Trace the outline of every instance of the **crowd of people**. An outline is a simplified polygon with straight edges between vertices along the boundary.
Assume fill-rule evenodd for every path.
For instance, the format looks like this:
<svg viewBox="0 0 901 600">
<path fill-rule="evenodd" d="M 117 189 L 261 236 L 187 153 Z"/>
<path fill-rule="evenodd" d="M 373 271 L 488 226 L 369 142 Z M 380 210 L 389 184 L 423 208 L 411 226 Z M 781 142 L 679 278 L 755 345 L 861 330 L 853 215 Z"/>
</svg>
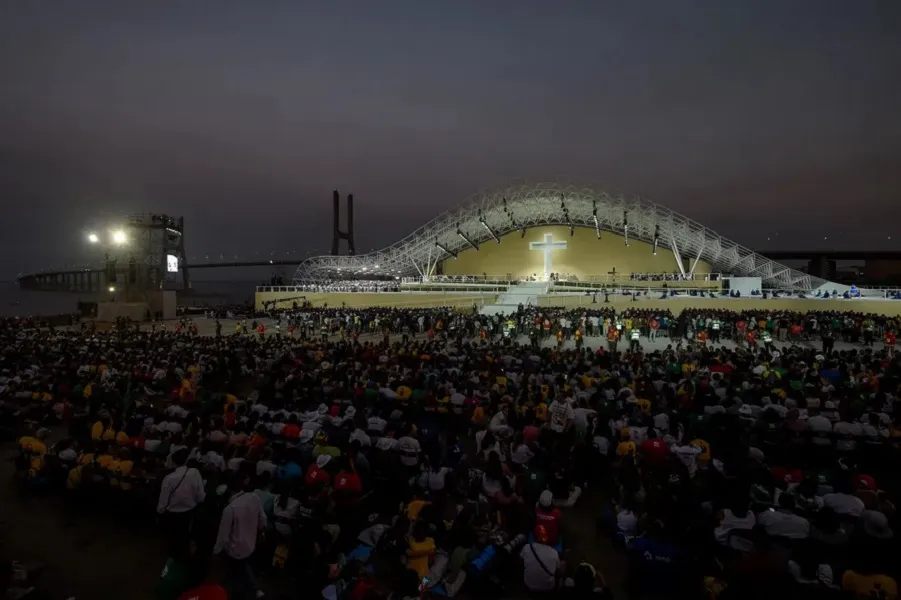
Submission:
<svg viewBox="0 0 901 600">
<path fill-rule="evenodd" d="M 716 281 L 718 278 L 718 274 L 712 274 L 708 273 L 695 275 L 694 273 L 684 273 L 678 271 L 669 273 L 639 273 L 631 272 L 629 278 L 630 281 L 657 281 L 661 282 L 670 281 Z"/>
<path fill-rule="evenodd" d="M 400 287 L 399 282 L 394 280 L 341 280 L 328 283 L 312 284 L 292 286 L 295 290 L 316 293 L 352 293 L 356 292 L 367 293 L 390 292 L 400 292 Z"/>
<path fill-rule="evenodd" d="M 276 582 L 289 582 L 290 598 L 320 590 L 325 598 L 375 599 L 515 593 L 594 599 L 621 593 L 663 598 L 829 597 L 896 598 L 898 576 L 895 499 L 901 425 L 901 364 L 894 351 L 895 319 L 875 315 L 827 312 L 785 313 L 693 309 L 680 312 L 599 306 L 595 309 L 524 308 L 503 318 L 449 309 L 290 309 L 213 336 L 198 335 L 196 327 L 51 330 L 23 320 L 0 321 L 0 427 L 22 431 L 17 472 L 26 486 L 62 492 L 73 503 L 125 497 L 130 511 L 159 513 L 168 551 L 157 591 L 160 598 L 261 597 Z M 585 540 L 567 539 L 567 530 L 610 548 L 609 554 L 585 556 Z M 226 563 L 224 582 L 211 579 L 210 556 Z M 614 564 L 626 564 L 624 581 L 612 586 Z"/>
</svg>

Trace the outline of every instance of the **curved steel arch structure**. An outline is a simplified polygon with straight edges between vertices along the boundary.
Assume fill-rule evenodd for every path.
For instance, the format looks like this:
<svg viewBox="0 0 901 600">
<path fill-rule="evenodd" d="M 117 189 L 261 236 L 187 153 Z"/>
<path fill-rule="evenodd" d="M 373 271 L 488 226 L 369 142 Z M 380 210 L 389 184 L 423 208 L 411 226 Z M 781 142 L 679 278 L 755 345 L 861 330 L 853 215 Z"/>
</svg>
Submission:
<svg viewBox="0 0 901 600">
<path fill-rule="evenodd" d="M 516 185 L 499 190 L 479 193 L 460 205 L 438 216 L 393 245 L 364 255 L 348 256 L 321 256 L 308 259 L 298 267 L 294 279 L 297 284 L 347 277 L 374 276 L 427 276 L 432 274 L 439 262 L 486 241 L 494 241 L 507 233 L 534 226 L 553 225 L 594 228 L 622 235 L 628 225 L 628 236 L 653 244 L 655 233 L 659 234 L 658 243 L 671 249 L 677 257 L 706 260 L 715 271 L 741 276 L 760 277 L 766 288 L 805 290 L 815 290 L 828 282 L 775 262 L 719 235 L 707 227 L 662 206 L 642 199 L 613 195 L 595 188 L 550 183 Z"/>
</svg>

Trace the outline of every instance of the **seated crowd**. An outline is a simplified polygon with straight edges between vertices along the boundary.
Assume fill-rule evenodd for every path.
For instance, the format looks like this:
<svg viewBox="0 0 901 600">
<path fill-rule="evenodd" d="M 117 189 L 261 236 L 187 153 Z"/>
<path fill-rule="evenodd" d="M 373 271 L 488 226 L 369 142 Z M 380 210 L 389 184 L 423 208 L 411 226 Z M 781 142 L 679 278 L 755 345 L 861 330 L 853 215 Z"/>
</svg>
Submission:
<svg viewBox="0 0 901 600">
<path fill-rule="evenodd" d="M 709 281 L 713 280 L 710 274 L 698 274 L 697 276 L 693 273 L 682 273 L 677 271 L 670 273 L 630 273 L 629 281 L 692 281 L 696 280 Z"/>
<path fill-rule="evenodd" d="M 579 334 L 663 330 L 712 332 L 715 323 L 776 331 L 783 320 L 790 323 L 785 341 L 795 342 L 793 324 L 809 322 L 810 314 L 746 314 L 696 310 L 674 315 L 648 309 L 617 313 L 603 306 L 597 310 L 523 309 L 512 318 L 490 318 L 443 309 L 314 309 L 279 313 L 279 320 L 327 323 L 324 336 L 198 336 L 195 330 L 82 332 L 36 329 L 15 321 L 0 321 L 0 426 L 32 428 L 19 440 L 18 474 L 34 488 L 61 489 L 74 503 L 115 496 L 117 506 L 160 513 L 169 552 L 157 592 L 160 598 L 194 598 L 220 590 L 206 567 L 212 554 L 224 560 L 228 598 L 254 597 L 277 587 L 289 597 L 321 592 L 328 599 L 498 594 L 519 588 L 534 594 L 596 599 L 622 592 L 661 598 L 757 598 L 776 593 L 789 597 L 897 597 L 898 573 L 895 500 L 901 421 L 899 358 L 888 348 L 820 349 L 794 343 L 725 347 L 703 337 L 656 350 L 580 343 Z M 819 331 L 866 332 L 873 315 L 813 314 Z M 577 539 L 596 529 L 594 519 L 606 553 L 580 556 Z M 577 346 L 517 343 L 544 331 L 576 338 Z M 69 436 L 52 445 L 50 426 L 67 425 Z M 383 335 L 363 340 L 352 334 L 365 327 Z"/>
</svg>

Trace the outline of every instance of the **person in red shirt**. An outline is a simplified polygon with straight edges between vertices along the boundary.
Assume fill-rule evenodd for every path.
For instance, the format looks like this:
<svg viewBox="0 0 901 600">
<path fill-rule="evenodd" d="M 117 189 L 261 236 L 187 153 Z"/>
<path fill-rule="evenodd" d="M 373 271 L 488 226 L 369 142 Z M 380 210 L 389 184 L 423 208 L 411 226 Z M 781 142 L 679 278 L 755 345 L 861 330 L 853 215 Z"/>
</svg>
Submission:
<svg viewBox="0 0 901 600">
<path fill-rule="evenodd" d="M 361 479 L 355 471 L 352 458 L 348 457 L 343 460 L 344 463 L 341 469 L 335 476 L 333 486 L 332 497 L 337 507 L 347 509 L 353 509 L 359 506 L 363 488 Z"/>
<path fill-rule="evenodd" d="M 293 439 L 299 439 L 301 432 L 301 428 L 297 421 L 297 417 L 295 414 L 291 414 L 288 418 L 288 422 L 282 427 L 281 435 L 286 438 Z"/>
<path fill-rule="evenodd" d="M 191 589 L 180 596 L 177 600 L 228 600 L 228 595 L 225 589 L 220 585 L 211 583 L 207 583 Z"/>
<path fill-rule="evenodd" d="M 640 449 L 643 456 L 649 461 L 655 463 L 664 462 L 668 459 L 670 450 L 668 444 L 664 440 L 657 438 L 655 430 L 648 429 L 648 439 L 640 445 Z"/>
<path fill-rule="evenodd" d="M 541 435 L 541 431 L 538 427 L 533 424 L 526 426 L 523 430 L 523 441 L 527 444 L 532 444 L 536 443 L 539 439 Z"/>
<path fill-rule="evenodd" d="M 610 352 L 615 352 L 617 348 L 618 335 L 618 331 L 615 327 L 611 326 L 608 330 L 607 335 L 608 345 Z"/>
<path fill-rule="evenodd" d="M 313 488 L 323 484 L 328 485 L 331 481 L 331 476 L 326 469 L 326 467 L 330 461 L 331 457 L 323 454 L 319 456 L 314 464 L 310 465 L 305 476 L 305 483 L 307 487 Z"/>
<path fill-rule="evenodd" d="M 878 490 L 875 480 L 872 476 L 861 473 L 853 475 L 853 480 L 857 489 L 857 490 L 872 491 L 874 492 Z"/>
<path fill-rule="evenodd" d="M 747 323 L 744 319 L 740 319 L 736 324 L 736 341 L 740 342 L 745 335 L 745 331 L 747 327 Z"/>
<path fill-rule="evenodd" d="M 546 543 L 551 546 L 557 546 L 559 542 L 559 538 L 562 519 L 562 511 L 553 505 L 553 493 L 549 490 L 544 490 L 539 497 L 539 501 L 536 505 L 536 527 L 543 527 L 547 533 L 548 539 Z"/>
<path fill-rule="evenodd" d="M 267 430 L 265 425 L 259 425 L 256 430 L 247 441 L 248 447 L 255 448 L 261 448 L 266 445 L 268 441 Z"/>
<path fill-rule="evenodd" d="M 756 348 L 757 340 L 755 332 L 752 330 L 747 332 L 746 337 L 747 342 L 750 350 L 754 350 Z"/>
<path fill-rule="evenodd" d="M 894 353 L 896 342 L 896 336 L 893 330 L 888 330 L 885 334 L 884 340 L 885 348 L 889 351 L 890 355 Z"/>
<path fill-rule="evenodd" d="M 237 416 L 234 409 L 234 405 L 229 405 L 226 410 L 223 420 L 226 428 L 231 429 L 234 427 L 237 421 Z"/>
<path fill-rule="evenodd" d="M 777 481 L 792 485 L 800 484 L 804 478 L 802 470 L 785 467 L 772 467 L 772 474 Z"/>
</svg>

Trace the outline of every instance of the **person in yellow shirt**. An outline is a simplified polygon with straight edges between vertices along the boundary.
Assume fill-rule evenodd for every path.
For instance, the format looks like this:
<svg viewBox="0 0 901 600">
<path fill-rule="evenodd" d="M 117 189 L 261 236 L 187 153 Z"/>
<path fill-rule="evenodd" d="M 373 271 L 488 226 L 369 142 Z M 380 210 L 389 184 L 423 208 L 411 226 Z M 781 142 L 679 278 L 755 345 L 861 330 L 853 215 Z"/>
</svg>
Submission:
<svg viewBox="0 0 901 600">
<path fill-rule="evenodd" d="M 18 443 L 21 452 L 28 457 L 29 476 L 36 476 L 42 467 L 44 459 L 48 449 L 45 441 L 49 436 L 49 430 L 42 428 L 37 431 L 34 436 L 23 436 Z"/>
<path fill-rule="evenodd" d="M 631 441 L 628 428 L 624 427 L 621 431 L 621 439 L 616 448 L 616 453 L 618 457 L 635 456 L 637 448 L 635 443 Z"/>
<path fill-rule="evenodd" d="M 431 503 L 418 495 L 409 503 L 408 503 L 405 509 L 405 514 L 408 519 L 415 522 L 418 518 L 418 516 L 423 508 Z"/>
<path fill-rule="evenodd" d="M 845 570 L 842 579 L 842 589 L 856 598 L 868 599 L 873 598 L 881 600 L 896 600 L 898 596 L 898 584 L 891 576 L 875 573 L 858 572 L 851 570 Z"/>
<path fill-rule="evenodd" d="M 79 455 L 77 463 L 79 466 L 83 466 L 91 464 L 94 460 L 95 454 L 93 451 L 89 452 L 84 451 Z"/>
<path fill-rule="evenodd" d="M 109 453 L 105 447 L 98 450 L 96 457 L 96 464 L 101 468 L 106 470 L 110 469 L 115 459 L 113 455 Z"/>
<path fill-rule="evenodd" d="M 548 420 L 548 405 L 543 400 L 535 407 L 535 415 L 537 420 L 542 423 L 546 423 Z"/>
<path fill-rule="evenodd" d="M 115 441 L 117 438 L 117 430 L 111 423 L 103 432 L 101 437 L 102 441 Z"/>
<path fill-rule="evenodd" d="M 698 461 L 702 466 L 707 464 L 711 457 L 711 452 L 709 444 L 703 439 L 698 438 L 691 441 L 689 445 L 698 446 L 701 450 L 701 454 L 697 456 Z"/>
<path fill-rule="evenodd" d="M 112 476 L 109 483 L 113 487 L 119 487 L 125 491 L 130 488 L 130 484 L 124 479 L 130 476 L 135 464 L 131 459 L 129 450 L 123 447 L 119 452 L 118 456 L 110 463 L 109 470 Z"/>
<path fill-rule="evenodd" d="M 414 525 L 412 534 L 408 540 L 409 546 L 407 553 L 408 559 L 408 567 L 416 572 L 422 578 L 427 576 L 429 572 L 431 558 L 436 554 L 436 546 L 433 538 L 427 536 L 428 526 L 425 522 L 417 522 Z"/>
<path fill-rule="evenodd" d="M 471 422 L 473 426 L 479 428 L 483 427 L 486 423 L 486 419 L 485 410 L 482 406 L 476 406 L 472 415 Z"/>
<path fill-rule="evenodd" d="M 104 416 L 94 423 L 91 429 L 91 439 L 94 441 L 99 441 L 105 439 L 115 439 L 115 432 L 111 426 L 111 422 L 109 417 Z"/>
<path fill-rule="evenodd" d="M 70 470 L 67 477 L 66 486 L 67 490 L 74 490 L 81 486 L 82 479 L 82 475 L 85 465 L 81 464 Z"/>
</svg>

